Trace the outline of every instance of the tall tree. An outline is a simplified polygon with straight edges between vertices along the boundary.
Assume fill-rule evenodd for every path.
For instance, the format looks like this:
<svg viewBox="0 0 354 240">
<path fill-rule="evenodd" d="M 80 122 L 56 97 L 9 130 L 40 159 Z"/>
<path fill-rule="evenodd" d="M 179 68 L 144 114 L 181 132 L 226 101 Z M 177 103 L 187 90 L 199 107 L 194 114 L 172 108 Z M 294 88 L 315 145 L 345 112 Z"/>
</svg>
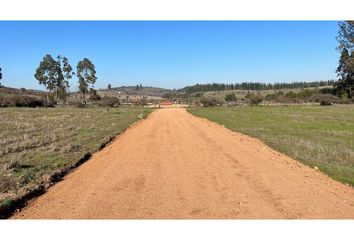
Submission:
<svg viewBox="0 0 354 240">
<path fill-rule="evenodd" d="M 54 92 L 54 91 L 58 92 L 58 86 L 60 86 L 60 81 L 62 81 L 63 76 L 60 67 L 56 61 L 54 60 L 50 54 L 46 54 L 48 55 L 44 56 L 39 66 L 36 70 L 36 72 L 34 76 L 39 82 L 39 84 L 44 85 L 50 92 Z"/>
<path fill-rule="evenodd" d="M 337 48 L 341 53 L 337 70 L 337 73 L 340 78 L 338 84 L 336 84 L 337 88 L 337 93 L 341 94 L 345 92 L 348 98 L 352 98 L 354 94 L 353 95 L 354 87 L 354 21 L 345 21 L 339 23 L 339 30 L 337 38 L 339 45 Z"/>
<path fill-rule="evenodd" d="M 89 59 L 85 58 L 83 60 L 78 62 L 77 67 L 77 74 L 79 81 L 79 89 L 81 93 L 81 97 L 82 103 L 86 104 L 86 96 L 88 92 L 88 88 L 90 84 L 91 84 L 93 88 L 93 85 L 96 81 L 96 73 L 94 64 L 93 64 Z"/>
<path fill-rule="evenodd" d="M 108 84 L 107 90 L 108 89 L 110 92 L 111 88 L 111 84 Z"/>
<path fill-rule="evenodd" d="M 2 80 L 2 75 L 3 77 L 2 72 L 2 68 L 0 68 L 0 80 Z M 0 81 L 0 85 L 1 87 L 1 83 Z"/>
<path fill-rule="evenodd" d="M 39 66 L 36 70 L 35 77 L 39 82 L 40 84 L 45 86 L 50 92 L 54 92 L 56 99 L 61 99 L 65 100 L 69 86 L 69 81 L 74 73 L 72 72 L 72 68 L 69 63 L 68 59 L 65 57 L 58 56 L 56 62 L 49 53 L 48 55 L 44 56 Z"/>
<path fill-rule="evenodd" d="M 354 21 L 341 21 L 343 22 L 339 22 L 339 30 L 338 34 L 337 39 L 339 43 L 338 49 L 341 50 L 344 48 L 345 48 L 350 52 L 352 52 L 354 49 Z"/>
<path fill-rule="evenodd" d="M 354 49 L 351 53 L 347 67 L 347 77 L 344 84 L 346 87 L 347 94 L 349 98 L 353 98 L 354 96 Z"/>
<path fill-rule="evenodd" d="M 69 88 L 70 87 L 69 82 L 72 77 L 75 73 L 74 73 L 72 68 L 67 58 L 65 57 L 61 57 L 60 54 L 57 58 L 57 63 L 61 72 L 60 77 L 58 83 L 58 97 L 64 100 L 65 101 L 68 94 Z"/>
<path fill-rule="evenodd" d="M 341 54 L 339 61 L 339 63 L 336 71 L 339 77 L 341 77 L 341 79 L 345 79 L 347 74 L 348 66 L 349 62 L 349 58 L 350 58 L 348 50 L 345 48 L 343 48 Z"/>
</svg>

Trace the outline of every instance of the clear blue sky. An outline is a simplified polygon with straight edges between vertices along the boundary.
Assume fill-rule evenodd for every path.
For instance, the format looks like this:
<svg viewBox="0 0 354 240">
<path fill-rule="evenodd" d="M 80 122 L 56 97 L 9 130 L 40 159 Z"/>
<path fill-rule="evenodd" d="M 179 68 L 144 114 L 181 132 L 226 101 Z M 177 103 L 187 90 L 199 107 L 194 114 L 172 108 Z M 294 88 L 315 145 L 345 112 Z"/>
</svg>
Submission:
<svg viewBox="0 0 354 240">
<path fill-rule="evenodd" d="M 231 22 L 213 21 L 200 21 L 196 22 L 184 21 L 177 22 L 169 21 L 155 21 L 73 22 L 67 21 L 51 22 L 47 21 L 37 22 L 18 22 L 0 21 L 0 65 L 3 69 L 4 85 L 12 87 L 22 87 L 36 89 L 43 89 L 37 82 L 33 75 L 43 56 L 48 53 L 55 57 L 59 54 L 67 57 L 75 69 L 78 61 L 87 56 L 95 65 L 98 79 L 95 88 L 105 88 L 109 82 L 114 86 L 142 84 L 146 86 L 158 86 L 168 88 L 180 88 L 191 84 L 216 82 L 225 83 L 233 83 L 246 81 L 263 82 L 279 82 L 308 81 L 336 79 L 335 71 L 339 55 L 335 48 L 337 44 L 335 37 L 338 31 L 338 23 L 334 21 L 318 21 L 314 22 L 300 21 L 263 21 L 235 21 Z M 77 86 L 76 76 L 71 82 L 72 90 Z"/>
</svg>

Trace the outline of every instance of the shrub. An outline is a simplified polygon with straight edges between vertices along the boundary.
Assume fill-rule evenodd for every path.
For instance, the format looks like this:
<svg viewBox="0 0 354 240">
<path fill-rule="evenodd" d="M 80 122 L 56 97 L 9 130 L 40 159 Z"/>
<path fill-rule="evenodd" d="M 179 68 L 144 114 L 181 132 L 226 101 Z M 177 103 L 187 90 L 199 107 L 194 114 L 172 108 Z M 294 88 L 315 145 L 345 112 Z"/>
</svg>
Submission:
<svg viewBox="0 0 354 240">
<path fill-rule="evenodd" d="M 265 98 L 265 100 L 269 101 L 273 101 L 276 100 L 277 96 L 277 94 L 267 94 Z"/>
<path fill-rule="evenodd" d="M 200 103 L 205 107 L 214 106 L 218 106 L 223 104 L 223 101 L 222 100 L 217 98 L 213 96 L 202 96 L 200 100 Z"/>
<path fill-rule="evenodd" d="M 101 99 L 101 97 L 97 94 L 93 95 L 90 95 L 89 100 L 92 101 L 100 101 Z"/>
<path fill-rule="evenodd" d="M 318 94 L 314 96 L 313 96 L 312 100 L 316 102 L 318 102 L 323 106 L 330 105 L 339 101 L 339 99 L 338 97 L 331 94 Z"/>
<path fill-rule="evenodd" d="M 147 106 L 147 101 L 146 97 L 144 97 L 140 99 L 138 103 L 138 105 L 143 106 Z"/>
<path fill-rule="evenodd" d="M 16 186 L 16 184 L 15 180 L 9 177 L 2 175 L 0 175 L 0 193 L 4 193 L 8 192 L 8 191 Z"/>
<path fill-rule="evenodd" d="M 231 94 L 226 94 L 225 99 L 226 102 L 235 102 L 236 101 L 236 97 L 235 93 L 229 93 Z"/>
<path fill-rule="evenodd" d="M 118 98 L 116 97 L 112 97 L 104 96 L 102 99 L 101 97 L 100 106 L 106 107 L 110 107 L 119 106 L 120 103 Z"/>
<path fill-rule="evenodd" d="M 89 91 L 90 95 L 89 100 L 92 101 L 100 101 L 101 99 L 101 98 L 98 94 L 96 90 L 92 88 L 90 88 L 90 93 Z"/>
<path fill-rule="evenodd" d="M 0 107 L 50 107 L 55 105 L 55 102 L 48 101 L 42 98 L 36 96 L 18 95 L 6 95 L 8 96 L 0 97 Z"/>
<path fill-rule="evenodd" d="M 328 87 L 320 89 L 320 93 L 327 94 L 337 95 L 337 89 L 335 88 L 331 88 Z"/>
<path fill-rule="evenodd" d="M 258 94 L 257 95 L 252 93 L 247 93 L 245 97 L 247 103 L 249 103 L 251 105 L 256 105 L 260 104 L 263 100 L 263 96 L 262 96 Z"/>
</svg>

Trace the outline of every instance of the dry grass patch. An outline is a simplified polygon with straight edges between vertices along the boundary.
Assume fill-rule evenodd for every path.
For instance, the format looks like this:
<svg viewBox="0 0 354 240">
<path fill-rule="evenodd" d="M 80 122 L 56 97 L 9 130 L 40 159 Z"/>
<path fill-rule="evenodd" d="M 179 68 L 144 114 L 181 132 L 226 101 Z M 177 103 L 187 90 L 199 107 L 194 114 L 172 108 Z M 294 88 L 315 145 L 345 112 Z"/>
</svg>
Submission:
<svg viewBox="0 0 354 240">
<path fill-rule="evenodd" d="M 101 145 L 125 129 L 134 122 L 148 115 L 151 110 L 139 108 L 112 108 L 109 112 L 101 108 L 53 108 L 47 109 L 43 108 L 39 109 L 21 108 L 0 108 L 0 206 L 2 201 L 8 202 L 12 198 L 36 186 L 51 174 L 72 164 L 79 160 L 85 153 L 97 151 Z"/>
</svg>

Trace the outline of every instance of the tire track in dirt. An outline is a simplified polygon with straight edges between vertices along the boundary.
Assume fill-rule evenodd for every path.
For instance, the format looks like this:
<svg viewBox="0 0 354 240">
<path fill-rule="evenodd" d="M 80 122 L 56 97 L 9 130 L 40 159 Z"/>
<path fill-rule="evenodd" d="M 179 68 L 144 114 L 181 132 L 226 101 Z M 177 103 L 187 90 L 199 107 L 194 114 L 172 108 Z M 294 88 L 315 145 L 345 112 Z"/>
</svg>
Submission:
<svg viewBox="0 0 354 240">
<path fill-rule="evenodd" d="M 162 109 L 154 112 L 145 120 L 129 129 L 101 151 L 93 155 L 91 159 L 56 185 L 49 189 L 47 193 L 30 202 L 22 211 L 13 216 L 13 218 L 106 219 L 158 219 L 221 218 L 225 219 L 292 218 L 354 218 L 354 189 L 338 182 L 315 170 L 271 149 L 258 140 L 239 133 L 232 132 L 215 123 L 193 116 L 182 109 Z"/>
</svg>

